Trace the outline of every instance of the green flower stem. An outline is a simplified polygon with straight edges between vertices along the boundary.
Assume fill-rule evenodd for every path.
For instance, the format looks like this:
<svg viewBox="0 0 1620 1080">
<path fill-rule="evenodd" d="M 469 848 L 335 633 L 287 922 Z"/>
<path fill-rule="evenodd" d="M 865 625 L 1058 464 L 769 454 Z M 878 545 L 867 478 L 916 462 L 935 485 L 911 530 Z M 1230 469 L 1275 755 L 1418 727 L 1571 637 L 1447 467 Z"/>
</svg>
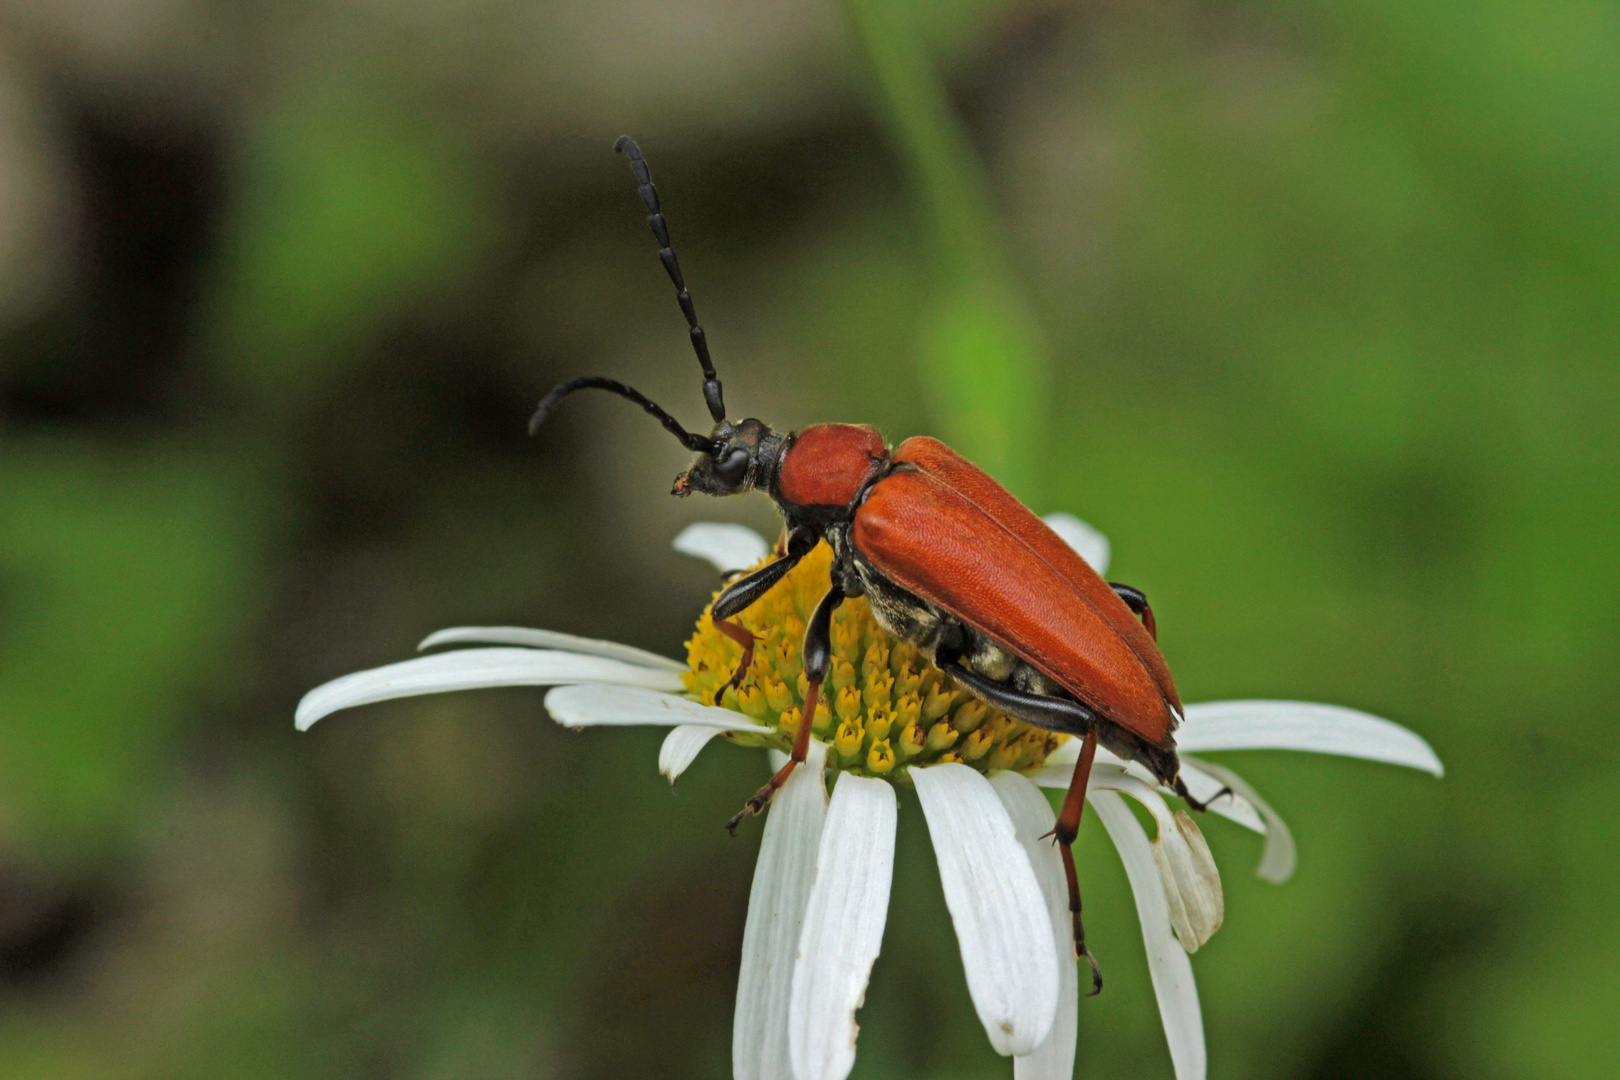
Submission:
<svg viewBox="0 0 1620 1080">
<path fill-rule="evenodd" d="M 938 292 L 918 327 L 918 359 L 929 400 L 944 438 L 1028 501 L 1039 496 L 1051 368 L 1043 336 L 1006 259 L 989 184 L 918 36 L 909 4 L 892 0 L 843 0 L 843 7 L 872 74 L 877 107 L 912 177 L 927 220 L 933 263 L 939 270 Z"/>
</svg>

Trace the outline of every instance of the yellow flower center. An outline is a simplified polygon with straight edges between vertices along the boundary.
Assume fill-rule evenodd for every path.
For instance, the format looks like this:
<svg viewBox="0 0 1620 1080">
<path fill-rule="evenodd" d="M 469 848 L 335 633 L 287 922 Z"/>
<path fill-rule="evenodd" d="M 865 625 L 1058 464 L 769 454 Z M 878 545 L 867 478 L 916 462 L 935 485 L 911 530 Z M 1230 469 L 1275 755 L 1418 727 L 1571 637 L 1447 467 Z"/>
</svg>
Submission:
<svg viewBox="0 0 1620 1080">
<path fill-rule="evenodd" d="M 832 659 L 811 732 L 829 747 L 828 768 L 907 783 L 909 767 L 961 761 L 982 772 L 997 769 L 1036 769 L 1067 737 L 1023 723 L 982 702 L 906 643 L 897 641 L 876 622 L 864 597 L 841 603 L 832 620 Z M 743 655 L 741 647 L 717 630 L 707 608 L 687 644 L 689 670 L 682 675 L 688 692 L 702 702 L 735 710 L 774 730 L 770 735 L 748 732 L 726 733 L 735 743 L 790 750 L 809 684 L 802 670 L 802 648 L 807 620 L 830 587 L 831 549 L 821 543 L 794 570 L 736 619 L 757 638 L 753 662 L 737 690 L 726 687 Z"/>
</svg>

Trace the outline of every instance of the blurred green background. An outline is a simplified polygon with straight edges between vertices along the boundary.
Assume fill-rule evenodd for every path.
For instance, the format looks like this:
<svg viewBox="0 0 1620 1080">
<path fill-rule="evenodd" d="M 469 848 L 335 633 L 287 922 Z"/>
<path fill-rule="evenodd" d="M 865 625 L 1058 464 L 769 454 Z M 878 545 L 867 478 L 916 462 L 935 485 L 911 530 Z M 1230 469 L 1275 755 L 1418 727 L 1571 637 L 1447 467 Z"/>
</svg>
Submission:
<svg viewBox="0 0 1620 1080">
<path fill-rule="evenodd" d="M 1186 698 L 1297 697 L 1356 706 L 1410 725 L 1448 764 L 1445 780 L 1359 762 L 1278 753 L 1226 755 L 1289 819 L 1302 850 L 1297 878 L 1279 889 L 1252 877 L 1259 840 L 1218 819 L 1204 825 L 1227 885 L 1227 925 L 1195 958 L 1214 1077 L 1610 1078 L 1620 1060 L 1620 847 L 1612 838 L 1620 600 L 1620 10 L 1611 3 L 1060 3 L 708 2 L 4 0 L 0 4 L 0 1077 L 721 1077 L 757 826 L 731 841 L 720 826 L 764 773 L 757 755 L 711 750 L 671 794 L 655 769 L 658 731 L 564 732 L 543 716 L 540 691 L 508 690 L 385 703 L 294 734 L 293 703 L 326 678 L 405 657 L 429 630 L 464 623 L 542 625 L 678 654 L 714 576 L 668 548 L 682 523 L 720 519 L 773 528 L 767 501 L 677 502 L 665 493 L 686 455 L 624 402 L 583 395 L 534 441 L 523 422 L 553 381 L 584 372 L 624 377 L 696 425 L 700 380 L 614 136 L 636 133 L 653 167 L 733 411 L 789 428 L 831 418 L 944 437 L 988 464 L 1039 511 L 1072 510 L 1112 537 L 1115 577 L 1147 590 Z M 920 813 L 904 798 L 894 906 L 862 1021 L 858 1077 L 1010 1077 L 973 1020 Z M 1081 1008 L 1079 1077 L 1170 1076 L 1125 877 L 1093 820 L 1081 850 L 1090 934 L 1110 987 Z"/>
</svg>

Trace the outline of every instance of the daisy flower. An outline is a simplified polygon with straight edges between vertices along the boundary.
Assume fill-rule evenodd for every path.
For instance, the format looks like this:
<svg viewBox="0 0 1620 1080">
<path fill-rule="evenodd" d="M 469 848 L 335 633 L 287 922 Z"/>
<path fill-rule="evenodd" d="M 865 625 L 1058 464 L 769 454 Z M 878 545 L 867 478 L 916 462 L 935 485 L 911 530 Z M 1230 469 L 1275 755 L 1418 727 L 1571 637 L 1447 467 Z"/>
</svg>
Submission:
<svg viewBox="0 0 1620 1080">
<path fill-rule="evenodd" d="M 1080 743 L 1016 721 L 977 699 L 876 624 L 863 598 L 844 602 L 833 618 L 834 660 L 812 724 L 810 755 L 770 803 L 749 900 L 734 1023 L 733 1064 L 737 1080 L 842 1080 L 854 1066 L 858 1011 L 886 924 L 895 848 L 897 785 L 914 786 L 926 818 L 975 1010 L 994 1049 L 1013 1058 L 1016 1080 L 1066 1080 L 1073 1072 L 1080 988 L 1063 866 L 1049 835 L 1056 818 L 1042 787 L 1067 788 Z M 669 727 L 658 768 L 673 783 L 714 738 L 770 751 L 780 765 L 800 723 L 806 688 L 800 653 L 807 619 L 827 587 L 830 554 L 824 544 L 739 618 L 759 638 L 752 667 L 738 689 L 727 686 L 742 650 L 702 614 L 683 663 L 628 646 L 532 628 L 474 627 L 439 631 L 420 646 L 471 645 L 345 676 L 307 693 L 295 712 L 300 731 L 336 710 L 399 697 L 498 686 L 550 686 L 544 705 L 567 727 L 653 724 Z M 1153 983 L 1177 1080 L 1203 1080 L 1206 1064 L 1201 1014 L 1189 956 L 1219 928 L 1225 909 L 1218 871 L 1201 831 L 1185 811 L 1171 809 L 1152 774 L 1099 748 L 1086 797 L 1121 857 L 1134 896 Z M 1187 787 L 1210 811 L 1266 836 L 1259 876 L 1280 883 L 1292 873 L 1296 850 L 1283 820 L 1240 777 L 1189 752 L 1289 748 L 1358 757 L 1443 773 L 1425 741 L 1389 721 L 1335 706 L 1279 701 L 1232 701 L 1189 705 L 1176 737 Z M 756 566 L 770 554 L 765 539 L 738 525 L 688 527 L 674 545 L 728 573 Z M 1106 538 L 1070 515 L 1054 515 L 1046 521 L 1101 574 L 1110 558 Z M 1121 797 L 1137 800 L 1153 818 L 1156 836 L 1150 838 Z"/>
</svg>

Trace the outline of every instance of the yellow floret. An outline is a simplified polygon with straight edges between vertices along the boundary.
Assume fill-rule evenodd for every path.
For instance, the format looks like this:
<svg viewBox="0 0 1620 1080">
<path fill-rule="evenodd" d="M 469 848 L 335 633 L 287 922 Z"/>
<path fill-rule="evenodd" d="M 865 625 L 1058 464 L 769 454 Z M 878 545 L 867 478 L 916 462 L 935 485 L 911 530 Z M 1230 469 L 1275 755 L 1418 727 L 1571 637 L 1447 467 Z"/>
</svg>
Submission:
<svg viewBox="0 0 1620 1080">
<path fill-rule="evenodd" d="M 1066 739 L 1017 721 L 977 699 L 904 642 L 896 641 L 877 624 L 864 597 L 847 600 L 835 610 L 832 627 L 833 660 L 812 725 L 812 734 L 832 745 L 828 768 L 905 782 L 909 767 L 962 761 L 979 770 L 1037 768 Z M 802 671 L 802 646 L 806 623 L 830 586 L 831 551 L 823 543 L 736 620 L 757 637 L 753 663 L 737 691 L 725 690 L 741 658 L 742 648 L 717 630 L 707 609 L 687 645 L 689 670 L 682 675 L 688 693 L 701 702 L 741 711 L 775 733 L 731 733 L 726 736 L 736 743 L 790 750 L 809 684 Z"/>
</svg>

